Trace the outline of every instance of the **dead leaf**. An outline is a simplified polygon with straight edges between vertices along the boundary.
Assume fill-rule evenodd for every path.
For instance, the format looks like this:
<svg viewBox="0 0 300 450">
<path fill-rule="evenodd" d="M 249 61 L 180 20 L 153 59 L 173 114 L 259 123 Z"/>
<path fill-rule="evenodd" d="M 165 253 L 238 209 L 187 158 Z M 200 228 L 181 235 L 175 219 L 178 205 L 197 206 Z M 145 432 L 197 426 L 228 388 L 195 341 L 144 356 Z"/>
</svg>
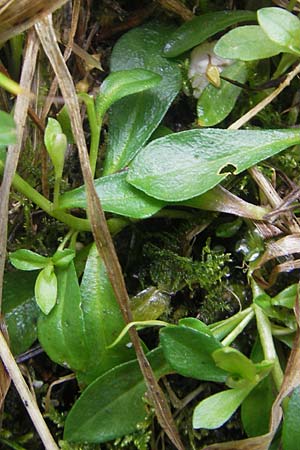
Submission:
<svg viewBox="0 0 300 450">
<path fill-rule="evenodd" d="M 63 5 L 68 0 L 54 0 L 50 1 L 42 0 L 0 0 L 0 42 L 5 41 L 29 28 L 38 20 L 54 11 Z"/>
</svg>

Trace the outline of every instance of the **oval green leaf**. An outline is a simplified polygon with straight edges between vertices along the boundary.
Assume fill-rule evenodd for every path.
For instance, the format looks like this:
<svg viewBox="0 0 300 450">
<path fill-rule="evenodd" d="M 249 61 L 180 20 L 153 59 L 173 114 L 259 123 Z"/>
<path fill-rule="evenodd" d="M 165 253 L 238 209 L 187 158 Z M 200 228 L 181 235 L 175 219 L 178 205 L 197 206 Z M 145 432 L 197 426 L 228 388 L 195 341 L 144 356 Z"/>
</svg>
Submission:
<svg viewBox="0 0 300 450">
<path fill-rule="evenodd" d="M 3 111 L 0 111 L 0 147 L 5 146 L 16 143 L 16 129 L 14 121 L 11 115 Z"/>
<path fill-rule="evenodd" d="M 103 177 L 95 180 L 95 185 L 96 191 L 101 201 L 104 211 L 139 219 L 149 217 L 156 213 L 164 206 L 163 202 L 152 198 L 131 186 L 126 180 L 126 172 Z M 86 208 L 86 196 L 85 185 L 64 194 L 59 198 L 59 209 L 82 208 Z"/>
<path fill-rule="evenodd" d="M 138 69 L 122 70 L 111 73 L 104 81 L 101 85 L 100 91 L 96 98 L 96 112 L 102 116 L 111 105 L 122 98 L 129 95 L 140 92 L 153 87 L 160 83 L 161 79 L 161 76 L 151 71 L 137 68 Z"/>
<path fill-rule="evenodd" d="M 44 314 L 47 316 L 54 307 L 56 303 L 57 297 L 57 279 L 52 265 L 48 265 L 40 272 L 36 280 L 35 287 L 35 295 L 36 301 L 39 307 Z"/>
<path fill-rule="evenodd" d="M 295 130 L 240 130 L 205 129 L 186 131 L 167 136 L 151 142 L 141 150 L 132 163 L 128 172 L 127 181 L 150 196 L 166 201 L 182 201 L 204 193 L 218 184 L 231 173 L 238 174 L 259 162 L 287 148 L 300 142 L 299 132 Z"/>
<path fill-rule="evenodd" d="M 201 15 L 192 19 L 192 20 L 185 23 L 171 35 L 164 47 L 164 55 L 168 57 L 175 57 L 203 42 L 215 34 L 225 29 L 230 26 L 240 22 L 256 21 L 256 13 L 252 11 L 242 11 L 237 10 L 233 11 L 218 11 Z"/>
<path fill-rule="evenodd" d="M 245 61 L 249 61 L 267 58 L 278 54 L 287 50 L 286 48 L 270 40 L 261 28 L 260 26 L 242 26 L 244 27 L 239 27 L 232 30 L 226 34 L 219 40 L 214 49 L 216 54 L 224 58 L 237 59 Z"/>
<path fill-rule="evenodd" d="M 300 22 L 297 16 L 294 15 L 290 12 L 282 8 L 272 7 L 260 9 L 257 14 L 259 23 L 263 30 L 271 41 L 286 48 L 291 52 L 300 55 Z"/>
<path fill-rule="evenodd" d="M 146 391 L 146 387 L 137 360 L 120 365 L 114 368 L 97 379 L 87 387 L 72 408 L 66 419 L 64 434 L 64 439 L 73 442 L 80 442 L 99 443 L 108 441 L 136 431 L 138 424 L 144 420 L 147 414 L 146 410 L 147 406 L 143 398 Z M 164 358 L 161 349 L 159 348 L 154 350 L 147 355 L 155 375 L 158 378 L 171 372 L 171 370 Z"/>
<path fill-rule="evenodd" d="M 166 359 L 172 368 L 181 375 L 202 380 L 220 382 L 224 382 L 228 374 L 223 370 L 217 367 L 212 357 L 213 351 L 222 347 L 221 343 L 212 336 L 207 334 L 185 326 L 171 326 L 160 330 L 160 340 L 164 353 Z"/>
<path fill-rule="evenodd" d="M 123 35 L 113 49 L 111 60 L 111 72 L 139 68 L 149 70 L 161 76 L 161 82 L 155 87 L 123 99 L 113 105 L 110 112 L 107 154 L 104 169 L 104 176 L 125 168 L 138 151 L 150 137 L 165 115 L 169 107 L 181 88 L 181 75 L 178 65 L 165 59 L 161 54 L 162 47 L 173 27 L 153 23 L 149 23 L 141 27 L 136 28 Z"/>
<path fill-rule="evenodd" d="M 41 269 L 45 267 L 49 264 L 50 258 L 42 256 L 36 253 L 29 250 L 24 249 L 20 249 L 12 253 L 10 253 L 9 258 L 12 265 L 18 269 L 28 271 Z"/>
<path fill-rule="evenodd" d="M 197 429 L 199 428 L 214 429 L 221 427 L 226 421 L 228 421 L 247 396 L 254 386 L 250 385 L 243 388 L 238 388 L 226 390 L 213 395 L 200 402 L 195 409 L 193 415 L 193 427 Z"/>
<path fill-rule="evenodd" d="M 227 117 L 232 110 L 241 91 L 241 88 L 228 81 L 221 79 L 221 86 L 218 88 L 210 84 L 204 89 L 198 100 L 197 106 L 198 124 L 205 127 L 213 126 L 219 123 Z M 222 71 L 221 75 L 239 83 L 245 83 L 248 77 L 248 71 L 246 63 L 241 61 L 239 61 L 227 67 Z"/>
</svg>

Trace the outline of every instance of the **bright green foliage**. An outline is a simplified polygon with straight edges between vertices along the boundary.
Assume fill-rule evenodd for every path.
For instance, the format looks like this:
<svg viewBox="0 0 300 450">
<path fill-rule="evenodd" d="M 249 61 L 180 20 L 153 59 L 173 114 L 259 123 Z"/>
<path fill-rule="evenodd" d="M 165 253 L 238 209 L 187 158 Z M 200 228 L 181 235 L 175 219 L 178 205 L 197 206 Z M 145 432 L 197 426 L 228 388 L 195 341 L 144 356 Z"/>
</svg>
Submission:
<svg viewBox="0 0 300 450">
<path fill-rule="evenodd" d="M 16 135 L 15 124 L 13 119 L 11 115 L 3 111 L 0 111 L 0 148 L 16 142 Z"/>
<path fill-rule="evenodd" d="M 198 100 L 197 107 L 198 123 L 202 126 L 209 127 L 217 124 L 227 117 L 234 107 L 236 101 L 241 91 L 241 88 L 225 80 L 221 80 L 221 86 L 218 88 L 210 84 L 204 89 Z M 243 84 L 247 80 L 248 74 L 248 68 L 244 62 L 237 62 L 223 69 L 221 75 Z"/>
<path fill-rule="evenodd" d="M 238 388 L 226 390 L 213 395 L 200 402 L 198 406 L 195 408 L 193 416 L 193 428 L 200 428 L 213 429 L 221 427 L 233 414 L 241 404 L 253 388 L 253 385 L 249 385 L 242 388 Z"/>
<path fill-rule="evenodd" d="M 63 365 L 67 365 L 77 372 L 78 379 L 84 384 L 90 383 L 98 376 L 116 365 L 134 358 L 134 353 L 132 349 L 127 347 L 128 338 L 123 339 L 120 344 L 111 349 L 105 349 L 120 333 L 124 327 L 124 323 L 105 270 L 104 265 L 97 253 L 95 246 L 93 246 L 88 258 L 80 288 L 72 261 L 67 267 L 58 267 L 56 271 L 58 284 L 57 303 L 50 314 L 41 316 L 38 323 L 39 340 L 51 359 Z"/>
<path fill-rule="evenodd" d="M 58 121 L 49 117 L 45 132 L 44 141 L 45 145 L 53 164 L 55 171 L 57 177 L 61 176 L 63 170 L 65 153 L 67 146 L 67 138 L 63 133 L 60 125 Z"/>
<path fill-rule="evenodd" d="M 228 372 L 232 373 L 232 378 L 238 383 L 240 379 L 244 379 L 251 382 L 255 380 L 256 370 L 254 363 L 243 354 L 239 351 L 233 348 L 229 347 L 225 347 L 220 349 L 213 352 L 213 358 L 217 366 Z"/>
<path fill-rule="evenodd" d="M 250 437 L 262 435 L 268 432 L 270 416 L 272 405 L 275 399 L 275 391 L 271 375 L 265 378 L 254 388 L 243 402 L 241 408 L 241 415 L 243 426 L 248 436 Z"/>
<path fill-rule="evenodd" d="M 160 340 L 164 353 L 166 359 L 172 368 L 178 373 L 184 376 L 208 381 L 223 382 L 227 379 L 227 372 L 217 367 L 211 354 L 217 349 L 222 348 L 222 345 L 212 336 L 189 327 L 180 325 L 167 327 L 160 330 Z"/>
<path fill-rule="evenodd" d="M 146 218 L 158 212 L 166 203 L 148 196 L 142 192 L 136 189 L 126 181 L 126 172 L 103 177 L 95 180 L 95 185 L 96 191 L 99 196 L 104 211 L 111 212 L 133 218 Z M 86 196 L 85 185 L 74 190 L 69 191 L 62 195 L 59 200 L 59 209 L 78 208 L 86 208 Z"/>
<path fill-rule="evenodd" d="M 179 67 L 174 63 L 169 61 L 161 55 L 161 49 L 169 34 L 174 28 L 155 23 L 150 23 L 132 30 L 122 36 L 113 49 L 111 60 L 111 72 L 138 68 L 147 69 L 160 75 L 162 79 L 158 86 L 123 99 L 116 103 L 111 109 L 107 151 L 104 169 L 105 175 L 115 172 L 127 166 L 139 150 L 150 137 L 165 115 L 169 107 L 181 88 L 181 77 Z M 130 48 L 130 57 L 127 56 Z"/>
<path fill-rule="evenodd" d="M 232 25 L 233 25 L 239 22 L 246 22 L 256 20 L 256 13 L 251 11 L 242 11 L 236 10 L 234 11 L 218 11 L 201 15 L 192 19 L 192 20 L 185 23 L 174 32 L 171 35 L 164 47 L 164 54 L 168 57 L 175 57 L 188 50 L 205 41 L 210 37 Z"/>
<path fill-rule="evenodd" d="M 294 14 L 281 8 L 272 7 L 268 8 L 259 9 L 257 15 L 259 24 L 270 40 L 277 44 L 287 48 L 289 52 L 299 55 L 300 53 L 300 21 Z"/>
<path fill-rule="evenodd" d="M 37 329 L 36 324 L 39 311 L 34 296 L 34 286 L 36 278 L 36 273 L 14 271 L 12 272 L 6 272 L 4 277 L 3 296 L 3 311 L 10 339 L 10 344 L 13 354 L 16 355 L 26 351 L 33 343 L 37 337 Z"/>
<path fill-rule="evenodd" d="M 57 250 L 51 259 L 52 259 L 52 263 L 57 267 L 66 268 L 71 262 L 74 258 L 75 254 L 74 250 L 70 249 L 66 249 L 62 250 Z"/>
<path fill-rule="evenodd" d="M 293 392 L 289 400 L 287 408 L 285 414 L 283 423 L 282 440 L 283 450 L 294 450 L 300 438 L 300 418 L 299 414 L 300 406 L 300 386 L 298 386 Z"/>
<path fill-rule="evenodd" d="M 96 113 L 102 117 L 105 111 L 115 102 L 126 96 L 143 91 L 156 86 L 161 80 L 161 76 L 151 71 L 137 68 L 138 69 L 126 70 L 121 70 L 110 74 L 101 85 L 100 91 L 96 98 Z"/>
<path fill-rule="evenodd" d="M 36 301 L 41 310 L 45 315 L 49 314 L 54 307 L 56 303 L 57 297 L 57 278 L 52 264 L 48 264 L 46 267 L 41 270 L 36 280 L 35 289 L 35 295 Z"/>
<path fill-rule="evenodd" d="M 129 183 L 153 197 L 166 201 L 181 201 L 204 193 L 224 180 L 231 172 L 237 174 L 259 162 L 287 148 L 300 142 L 298 130 L 240 130 L 236 131 L 216 129 L 206 129 L 204 130 L 192 130 L 173 134 L 151 142 L 141 150 L 132 163 L 127 178 Z"/>
<path fill-rule="evenodd" d="M 26 249 L 20 249 L 10 254 L 10 261 L 14 267 L 20 270 L 32 271 L 33 270 L 41 269 L 45 267 L 49 264 L 50 260 L 48 257 L 45 257 Z"/>
<path fill-rule="evenodd" d="M 146 388 L 140 369 L 136 360 L 117 366 L 97 379 L 85 389 L 81 396 L 74 405 L 67 417 L 64 433 L 64 439 L 73 442 L 94 442 L 101 443 L 136 431 L 139 423 L 143 422 L 147 414 L 147 405 L 143 398 Z M 147 355 L 148 359 L 157 378 L 170 373 L 171 369 L 165 361 L 161 349 L 157 348 Z"/>
<path fill-rule="evenodd" d="M 235 28 L 221 38 L 216 45 L 214 51 L 215 49 L 216 54 L 224 58 L 239 59 L 245 61 L 249 61 L 267 58 L 278 54 L 287 50 L 286 48 L 281 46 L 270 40 L 261 27 L 254 25 Z"/>
</svg>

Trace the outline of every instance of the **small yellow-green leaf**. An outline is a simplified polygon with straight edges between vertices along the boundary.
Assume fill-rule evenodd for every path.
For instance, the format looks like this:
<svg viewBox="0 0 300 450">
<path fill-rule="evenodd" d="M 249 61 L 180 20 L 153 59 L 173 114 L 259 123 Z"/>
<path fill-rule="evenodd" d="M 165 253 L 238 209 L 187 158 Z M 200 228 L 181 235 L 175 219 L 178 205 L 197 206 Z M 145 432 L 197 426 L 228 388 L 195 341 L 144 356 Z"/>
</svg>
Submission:
<svg viewBox="0 0 300 450">
<path fill-rule="evenodd" d="M 56 303 L 57 297 L 57 279 L 54 270 L 53 266 L 50 264 L 40 272 L 36 280 L 35 287 L 35 293 L 36 301 L 42 312 L 46 315 L 48 315 L 54 307 Z"/>
<path fill-rule="evenodd" d="M 213 429 L 221 427 L 230 418 L 250 392 L 255 385 L 249 385 L 245 387 L 226 390 L 213 395 L 200 402 L 194 411 L 193 418 L 193 427 L 197 429 L 200 428 Z"/>
<path fill-rule="evenodd" d="M 233 378 L 237 377 L 251 381 L 255 380 L 256 373 L 256 369 L 255 364 L 242 353 L 236 349 L 229 347 L 224 347 L 213 352 L 212 356 L 217 366 L 230 373 Z"/>
<path fill-rule="evenodd" d="M 14 121 L 11 115 L 3 111 L 0 111 L 0 147 L 15 143 L 16 141 L 16 130 Z"/>
</svg>

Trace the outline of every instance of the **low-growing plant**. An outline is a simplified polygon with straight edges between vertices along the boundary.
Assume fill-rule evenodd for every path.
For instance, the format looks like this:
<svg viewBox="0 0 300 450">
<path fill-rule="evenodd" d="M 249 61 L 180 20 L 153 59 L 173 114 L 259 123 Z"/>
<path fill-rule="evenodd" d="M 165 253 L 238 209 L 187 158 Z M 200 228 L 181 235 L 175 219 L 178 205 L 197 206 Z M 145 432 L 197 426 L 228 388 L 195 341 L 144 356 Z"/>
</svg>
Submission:
<svg viewBox="0 0 300 450">
<path fill-rule="evenodd" d="M 100 444 L 135 433 L 149 416 L 146 394 L 147 388 L 128 334 L 130 327 L 160 326 L 159 345 L 150 351 L 143 344 L 156 379 L 174 373 L 201 381 L 217 383 L 217 392 L 202 399 L 193 410 L 193 429 L 215 429 L 224 425 L 241 405 L 241 421 L 248 440 L 206 448 L 249 448 L 261 439 L 265 449 L 270 447 L 276 434 L 282 437 L 276 448 L 292 449 L 298 435 L 299 381 L 295 372 L 299 365 L 299 324 L 298 285 L 290 283 L 272 292 L 267 290 L 275 283 L 278 273 L 300 267 L 295 263 L 271 267 L 269 280 L 269 264 L 272 259 L 299 252 L 299 224 L 291 226 L 291 215 L 286 220 L 284 205 L 265 202 L 266 184 L 260 184 L 262 205 L 251 204 L 229 190 L 237 175 L 291 147 L 300 144 L 300 134 L 298 128 L 266 129 L 252 126 L 242 130 L 223 128 L 243 89 L 255 90 L 252 80 L 261 60 L 282 54 L 273 75 L 274 81 L 299 59 L 300 22 L 296 16 L 283 8 L 273 7 L 258 10 L 257 14 L 251 11 L 217 11 L 196 17 L 178 29 L 158 22 L 151 22 L 127 32 L 116 43 L 111 56 L 110 73 L 103 82 L 95 98 L 81 93 L 77 98 L 86 105 L 90 130 L 90 172 L 95 176 L 94 185 L 108 218 L 107 223 L 113 236 L 143 219 L 162 217 L 169 219 L 203 220 L 203 211 L 228 213 L 243 218 L 219 229 L 219 237 L 234 237 L 244 222 L 251 231 L 239 245 L 243 251 L 250 297 L 240 311 L 217 322 L 207 323 L 193 317 L 182 317 L 177 324 L 168 323 L 169 297 L 187 286 L 191 290 L 196 285 L 210 291 L 228 275 L 223 266 L 229 262 L 229 255 L 206 257 L 204 246 L 202 261 L 194 261 L 191 257 L 149 245 L 148 252 L 153 257 L 151 286 L 131 300 L 133 323 L 124 322 L 105 264 L 93 242 L 81 252 L 76 252 L 79 233 L 91 231 L 91 217 L 81 212 L 89 207 L 85 185 L 61 193 L 60 189 L 68 140 L 66 122 L 48 118 L 44 140 L 54 171 L 53 201 L 48 200 L 16 173 L 13 179 L 13 188 L 69 228 L 53 255 L 42 255 L 27 249 L 19 249 L 8 256 L 16 270 L 13 281 L 20 280 L 22 296 L 14 292 L 10 272 L 5 277 L 4 307 L 13 350 L 17 354 L 28 349 L 36 338 L 51 360 L 74 371 L 82 392 L 67 415 L 63 439 L 67 442 Z M 236 27 L 221 37 L 211 52 L 232 61 L 222 72 L 214 63 L 210 54 L 200 75 L 207 82 L 197 100 L 198 128 L 153 137 L 182 87 L 180 66 L 188 51 L 225 31 L 229 26 L 257 21 L 258 25 Z M 260 236 L 256 238 L 248 220 L 254 221 L 258 229 L 278 230 L 289 227 L 290 234 L 265 248 Z M 1 111 L 0 149 L 14 142 L 14 128 L 11 116 Z M 109 120 L 104 164 L 98 154 L 102 124 L 107 113 Z M 252 325 L 251 352 L 240 350 L 237 342 Z M 277 341 L 294 348 L 286 366 L 277 350 Z M 140 439 L 139 448 L 147 448 L 150 433 L 144 425 L 146 440 Z M 1 151 L 0 172 L 5 168 L 5 152 Z M 19 315 L 23 323 L 22 336 L 16 324 Z M 272 209 L 275 205 L 279 208 L 274 217 Z M 208 128 L 221 123 L 222 128 Z M 165 321 L 158 320 L 163 313 Z M 29 315 L 23 312 L 30 307 Z"/>
</svg>

